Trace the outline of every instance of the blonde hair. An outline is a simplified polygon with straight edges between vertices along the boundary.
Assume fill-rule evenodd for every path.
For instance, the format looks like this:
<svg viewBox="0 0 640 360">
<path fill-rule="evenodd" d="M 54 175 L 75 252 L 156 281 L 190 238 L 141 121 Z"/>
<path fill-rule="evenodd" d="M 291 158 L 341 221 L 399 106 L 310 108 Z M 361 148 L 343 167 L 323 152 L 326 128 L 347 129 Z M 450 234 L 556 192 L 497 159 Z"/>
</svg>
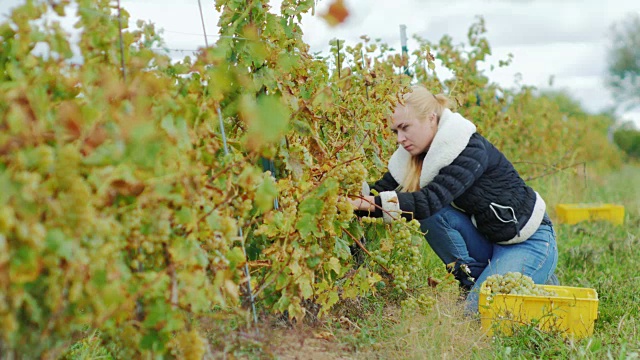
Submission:
<svg viewBox="0 0 640 360">
<path fill-rule="evenodd" d="M 435 95 L 421 85 L 415 85 L 411 87 L 412 91 L 403 96 L 404 103 L 404 107 L 414 115 L 420 122 L 427 121 L 432 112 L 436 114 L 438 123 L 444 110 L 449 108 L 449 100 L 445 95 L 441 94 Z M 420 188 L 420 177 L 422 169 L 422 165 L 426 154 L 423 153 L 412 157 L 409 163 L 406 175 L 401 185 L 402 191 L 409 192 L 418 191 Z"/>
</svg>

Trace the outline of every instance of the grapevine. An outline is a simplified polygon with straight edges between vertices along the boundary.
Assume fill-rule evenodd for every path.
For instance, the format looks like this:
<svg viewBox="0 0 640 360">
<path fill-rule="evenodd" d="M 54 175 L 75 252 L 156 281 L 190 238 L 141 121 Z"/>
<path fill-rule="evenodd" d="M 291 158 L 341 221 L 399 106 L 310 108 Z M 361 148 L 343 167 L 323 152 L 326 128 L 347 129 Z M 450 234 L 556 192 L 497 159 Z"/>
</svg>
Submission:
<svg viewBox="0 0 640 360">
<path fill-rule="evenodd" d="M 157 49 L 165 46 L 153 23 L 133 22 L 122 8 L 122 45 L 114 0 L 30 1 L 15 7 L 0 25 L 0 325 L 0 350 L 35 358 L 60 355 L 71 340 L 91 331 L 113 346 L 117 358 L 155 358 L 171 352 L 200 359 L 208 342 L 191 325 L 191 319 L 216 313 L 221 319 L 243 313 L 244 264 L 250 265 L 252 288 L 261 312 L 284 313 L 300 321 L 305 315 L 303 301 L 315 301 L 326 316 L 339 301 L 374 294 L 383 277 L 391 277 L 395 291 L 408 292 L 425 280 L 417 277 L 424 238 L 417 221 L 400 219 L 385 225 L 381 219 L 356 219 L 348 199 L 361 195 L 363 181 L 371 183 L 381 177 L 397 144 L 389 130 L 388 116 L 412 81 L 449 94 L 456 106 L 511 157 L 558 164 L 574 159 L 616 159 L 620 156 L 605 138 L 606 120 L 598 117 L 571 117 L 559 124 L 562 113 L 551 99 L 535 96 L 527 89 L 516 93 L 489 82 L 476 66 L 489 52 L 482 22 L 472 26 L 467 45 L 454 45 L 448 36 L 435 43 L 421 39 L 409 62 L 381 41 L 364 37 L 354 45 L 335 38 L 328 56 L 314 56 L 302 38 L 301 15 L 313 11 L 314 0 L 285 0 L 277 10 L 262 1 L 217 0 L 216 7 L 220 13 L 218 42 L 176 63 Z M 75 15 L 81 34 L 76 44 L 59 23 L 44 19 L 50 13 Z M 354 263 L 349 247 L 365 236 L 370 257 L 363 267 Z M 442 81 L 433 69 L 436 56 L 457 76 Z M 261 159 L 274 160 L 275 174 L 262 171 Z M 563 138 L 548 142 L 550 126 Z M 401 75 L 408 64 L 416 78 Z M 430 304 L 430 299 L 418 297 L 418 303 Z M 226 137 L 221 138 L 220 113 Z"/>
</svg>

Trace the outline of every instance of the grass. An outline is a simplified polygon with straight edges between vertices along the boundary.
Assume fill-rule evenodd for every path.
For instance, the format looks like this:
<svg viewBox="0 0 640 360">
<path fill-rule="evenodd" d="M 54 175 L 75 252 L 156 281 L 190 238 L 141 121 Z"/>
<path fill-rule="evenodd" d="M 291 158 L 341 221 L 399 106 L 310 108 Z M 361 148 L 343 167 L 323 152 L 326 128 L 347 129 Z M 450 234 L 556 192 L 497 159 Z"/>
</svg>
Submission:
<svg viewBox="0 0 640 360">
<path fill-rule="evenodd" d="M 72 345 L 60 358 L 64 360 L 98 359 L 113 360 L 113 358 L 107 349 L 104 347 L 97 331 L 93 330 L 84 338 L 80 341 Z"/>
<path fill-rule="evenodd" d="M 623 204 L 626 210 L 625 225 L 618 226 L 603 222 L 586 222 L 574 225 L 555 224 L 560 252 L 557 273 L 562 285 L 595 288 L 599 295 L 599 308 L 593 336 L 578 341 L 543 332 L 532 326 L 519 327 L 511 336 L 485 336 L 478 321 L 463 317 L 456 282 L 447 277 L 443 266 L 426 244 L 424 250 L 423 276 L 412 280 L 421 285 L 413 295 L 423 294 L 434 300 L 431 305 L 411 310 L 400 306 L 402 297 L 388 289 L 380 291 L 377 295 L 339 304 L 332 317 L 311 325 L 300 324 L 293 326 L 275 318 L 265 318 L 259 331 L 246 330 L 248 326 L 231 322 L 202 322 L 201 327 L 213 351 L 213 358 L 282 359 L 426 359 L 632 359 L 640 357 L 640 273 L 636 268 L 640 263 L 640 186 L 640 167 L 628 166 L 606 176 L 589 175 L 587 182 L 581 174 L 561 173 L 531 182 L 547 201 L 550 216 L 555 219 L 555 204 L 582 202 Z M 67 354 L 69 359 L 110 358 L 93 335 L 78 344 Z M 425 284 L 427 275 L 443 280 L 435 289 Z"/>
</svg>

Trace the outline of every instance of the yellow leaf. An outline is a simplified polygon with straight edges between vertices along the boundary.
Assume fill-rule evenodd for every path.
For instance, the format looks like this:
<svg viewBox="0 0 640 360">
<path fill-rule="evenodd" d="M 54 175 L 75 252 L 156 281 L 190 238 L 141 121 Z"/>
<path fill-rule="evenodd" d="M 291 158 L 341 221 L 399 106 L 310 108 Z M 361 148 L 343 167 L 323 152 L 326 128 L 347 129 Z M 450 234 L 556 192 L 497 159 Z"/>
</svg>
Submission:
<svg viewBox="0 0 640 360">
<path fill-rule="evenodd" d="M 293 262 L 288 266 L 292 273 L 292 275 L 296 276 L 301 273 L 301 269 L 300 265 L 296 262 Z"/>
<path fill-rule="evenodd" d="M 370 277 L 369 275 L 368 281 L 370 285 L 373 285 L 381 281 L 382 279 L 382 277 L 377 273 L 372 273 Z"/>
<path fill-rule="evenodd" d="M 344 0 L 335 0 L 330 6 L 327 12 L 321 16 L 325 19 L 330 26 L 335 26 L 339 24 L 344 22 L 349 15 L 349 11 L 344 4 Z"/>
<path fill-rule="evenodd" d="M 341 265 L 339 259 L 335 257 L 333 257 L 326 263 L 325 268 L 326 269 L 335 271 L 339 276 L 341 273 Z"/>
<path fill-rule="evenodd" d="M 302 320 L 304 318 L 305 312 L 301 305 L 299 303 L 293 304 L 295 303 L 291 303 L 288 307 L 287 311 L 288 310 L 290 318 L 293 318 L 298 320 Z"/>
<path fill-rule="evenodd" d="M 393 245 L 390 239 L 386 238 L 382 240 L 380 244 L 380 250 L 383 252 L 391 251 L 393 249 Z"/>
<path fill-rule="evenodd" d="M 298 283 L 303 298 L 310 298 L 313 294 L 312 279 L 310 275 L 309 274 L 305 274 L 299 278 Z"/>
<path fill-rule="evenodd" d="M 232 281 L 233 280 L 227 279 L 225 282 L 225 289 L 228 295 L 236 301 L 237 301 L 239 297 L 238 288 L 237 284 Z"/>
<path fill-rule="evenodd" d="M 346 288 L 345 287 L 343 294 L 343 298 L 347 299 L 351 299 L 356 298 L 358 294 L 357 290 L 358 290 L 355 286 L 351 286 Z"/>
</svg>

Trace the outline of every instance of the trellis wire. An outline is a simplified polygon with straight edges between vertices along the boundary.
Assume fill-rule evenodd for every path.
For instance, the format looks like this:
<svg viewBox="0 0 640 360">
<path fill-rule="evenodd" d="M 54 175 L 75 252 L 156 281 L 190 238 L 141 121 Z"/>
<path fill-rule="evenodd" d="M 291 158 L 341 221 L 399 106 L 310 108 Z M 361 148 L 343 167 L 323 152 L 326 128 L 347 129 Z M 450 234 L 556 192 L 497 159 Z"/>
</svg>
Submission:
<svg viewBox="0 0 640 360">
<path fill-rule="evenodd" d="M 262 167 L 263 171 L 270 171 L 274 179 L 276 179 L 276 174 L 274 161 L 271 159 L 267 159 L 263 157 L 262 158 Z M 274 199 L 274 209 L 278 211 L 278 201 L 277 197 L 275 198 Z M 258 27 L 257 34 L 258 32 L 258 37 L 260 37 L 262 33 L 262 29 Z M 261 5 L 259 0 L 255 2 L 259 5 Z"/>
<path fill-rule="evenodd" d="M 403 56 L 404 60 L 406 60 L 406 64 L 403 65 L 404 69 L 404 71 L 403 71 L 405 75 L 411 76 L 411 75 L 408 64 L 409 59 L 409 55 L 407 43 L 407 37 L 406 32 L 407 26 L 401 23 L 400 27 L 401 49 Z"/>
<path fill-rule="evenodd" d="M 121 69 L 123 80 L 126 83 L 126 72 L 124 54 L 124 46 L 122 20 L 122 16 L 121 9 L 120 0 L 117 0 L 118 19 L 119 33 L 120 62 Z M 135 309 L 136 317 L 141 322 L 144 316 L 144 311 L 142 303 L 139 298 L 136 301 Z M 137 271 L 140 272 L 145 271 L 141 261 L 139 261 Z M 142 252 L 141 246 L 138 246 L 137 251 L 138 257 Z"/>
<path fill-rule="evenodd" d="M 121 68 L 123 79 L 126 83 L 126 73 L 124 55 L 124 44 L 122 30 L 123 32 L 122 22 L 122 18 L 120 0 L 117 0 L 118 15 L 119 33 L 119 40 L 121 64 Z"/>
<path fill-rule="evenodd" d="M 242 239 L 242 248 L 245 259 L 244 269 L 245 275 L 247 279 L 247 290 L 252 310 L 253 318 L 255 324 L 258 324 L 257 314 L 255 306 L 255 301 L 251 285 L 251 275 L 249 270 L 247 254 L 246 253 L 245 244 L 242 227 L 239 225 L 238 230 L 239 237 Z M 229 154 L 229 153 L 223 119 L 221 111 L 219 105 L 217 111 L 219 119 L 221 136 L 222 136 L 224 147 L 225 156 Z"/>
<path fill-rule="evenodd" d="M 248 259 L 245 247 L 245 242 L 242 227 L 238 226 L 238 232 L 239 236 L 242 241 L 242 249 L 245 260 L 244 269 L 245 275 L 247 279 L 247 292 L 248 294 L 253 316 L 253 320 L 256 325 L 258 324 L 257 311 L 256 313 L 255 301 L 251 285 L 251 276 L 248 264 Z M 225 155 L 229 155 L 229 152 L 224 125 L 222 114 L 219 105 L 217 108 L 217 112 L 219 119 L 220 129 L 223 141 Z M 201 3 L 200 0 L 198 2 L 201 19 L 205 41 L 205 44 L 208 48 L 208 44 L 206 30 L 203 14 Z"/>
<path fill-rule="evenodd" d="M 208 42 L 206 31 L 202 7 L 201 2 L 201 0 L 198 0 L 198 4 L 201 20 L 203 30 L 205 45 L 207 48 L 209 47 Z"/>
<path fill-rule="evenodd" d="M 226 136 L 224 128 L 223 118 L 221 112 L 219 105 L 217 108 L 217 115 L 218 113 L 220 127 L 223 141 L 223 148 L 224 146 L 225 155 L 227 155 L 229 153 Z"/>
</svg>

